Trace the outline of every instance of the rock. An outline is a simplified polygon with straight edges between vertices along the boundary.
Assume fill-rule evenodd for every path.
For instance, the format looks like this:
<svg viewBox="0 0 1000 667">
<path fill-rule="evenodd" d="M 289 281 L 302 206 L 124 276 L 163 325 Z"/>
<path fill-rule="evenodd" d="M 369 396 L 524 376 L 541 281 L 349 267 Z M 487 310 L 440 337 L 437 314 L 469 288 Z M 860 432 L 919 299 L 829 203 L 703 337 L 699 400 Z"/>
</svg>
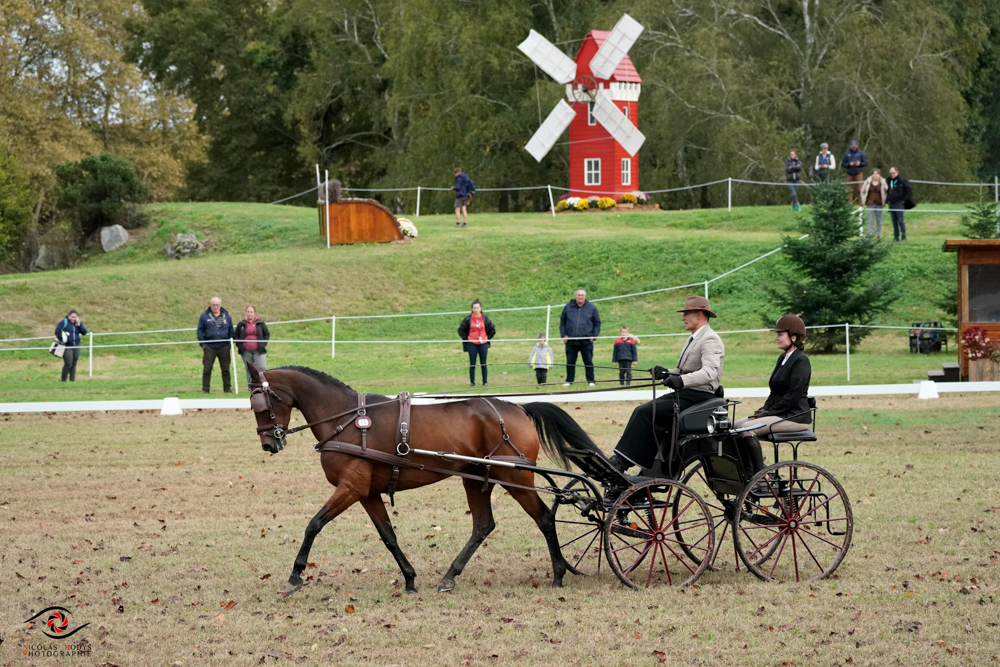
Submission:
<svg viewBox="0 0 1000 667">
<path fill-rule="evenodd" d="M 200 253 L 204 251 L 204 245 L 198 241 L 194 234 L 177 234 L 176 239 L 173 243 L 166 243 L 163 248 L 164 252 L 169 259 L 181 259 L 187 256 Z"/>
<path fill-rule="evenodd" d="M 60 259 L 57 251 L 46 244 L 42 244 L 39 248 L 38 255 L 30 264 L 30 271 L 35 272 L 57 269 L 60 263 Z"/>
<path fill-rule="evenodd" d="M 318 203 L 326 202 L 327 192 L 329 193 L 329 198 L 331 203 L 337 203 L 340 199 L 342 185 L 340 181 L 336 179 L 330 179 L 330 180 L 320 185 L 318 189 Z"/>
<path fill-rule="evenodd" d="M 101 246 L 105 252 L 111 252 L 127 242 L 129 236 L 127 231 L 120 225 L 114 225 L 101 228 L 100 233 Z"/>
</svg>

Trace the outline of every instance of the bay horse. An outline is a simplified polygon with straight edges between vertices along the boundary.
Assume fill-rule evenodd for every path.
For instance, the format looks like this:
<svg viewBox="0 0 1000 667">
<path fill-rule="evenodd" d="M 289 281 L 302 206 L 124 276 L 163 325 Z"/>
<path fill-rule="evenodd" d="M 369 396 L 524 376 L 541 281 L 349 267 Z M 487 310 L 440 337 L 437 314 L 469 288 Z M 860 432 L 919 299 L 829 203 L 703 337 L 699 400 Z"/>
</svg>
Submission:
<svg viewBox="0 0 1000 667">
<path fill-rule="evenodd" d="M 552 587 L 561 587 L 566 571 L 581 574 L 564 559 L 557 538 L 554 513 L 534 490 L 534 472 L 491 465 L 488 481 L 482 477 L 482 464 L 412 455 L 438 471 L 394 466 L 390 459 L 397 459 L 401 424 L 407 447 L 451 453 L 480 459 L 491 455 L 500 458 L 522 457 L 533 466 L 541 449 L 565 466 L 567 448 L 599 450 L 571 416 L 550 403 L 530 403 L 520 406 L 497 399 L 471 399 L 438 404 L 413 406 L 408 423 L 401 423 L 401 402 L 384 396 L 358 393 L 344 383 L 318 370 L 293 365 L 262 372 L 249 363 L 251 404 L 255 412 L 262 449 L 275 454 L 284 449 L 287 433 L 305 428 L 287 429 L 293 408 L 300 411 L 318 444 L 330 440 L 362 447 L 378 460 L 320 448 L 322 470 L 335 491 L 308 524 L 285 591 L 288 595 L 300 589 L 312 544 L 325 525 L 359 501 L 372 519 L 377 532 L 403 574 L 406 592 L 415 592 L 416 573 L 399 546 L 382 496 L 434 484 L 451 476 L 462 476 L 473 524 L 471 537 L 438 583 L 438 592 L 453 591 L 455 582 L 478 547 L 496 527 L 490 501 L 495 480 L 512 485 L 504 487 L 539 527 L 546 541 L 553 568 Z M 368 426 L 363 433 L 358 424 Z"/>
</svg>

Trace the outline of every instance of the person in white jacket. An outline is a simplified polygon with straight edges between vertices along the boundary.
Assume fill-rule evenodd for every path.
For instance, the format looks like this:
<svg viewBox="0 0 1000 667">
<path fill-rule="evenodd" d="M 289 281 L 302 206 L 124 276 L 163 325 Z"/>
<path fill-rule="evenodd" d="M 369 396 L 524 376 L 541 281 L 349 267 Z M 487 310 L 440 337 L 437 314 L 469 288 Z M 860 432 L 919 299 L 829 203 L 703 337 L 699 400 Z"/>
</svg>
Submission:
<svg viewBox="0 0 1000 667">
<path fill-rule="evenodd" d="M 550 346 L 548 345 L 544 334 L 539 334 L 537 343 L 533 348 L 529 356 L 529 363 L 535 371 L 536 379 L 536 384 L 545 384 L 547 381 L 547 371 L 553 366 L 553 352 Z"/>
</svg>

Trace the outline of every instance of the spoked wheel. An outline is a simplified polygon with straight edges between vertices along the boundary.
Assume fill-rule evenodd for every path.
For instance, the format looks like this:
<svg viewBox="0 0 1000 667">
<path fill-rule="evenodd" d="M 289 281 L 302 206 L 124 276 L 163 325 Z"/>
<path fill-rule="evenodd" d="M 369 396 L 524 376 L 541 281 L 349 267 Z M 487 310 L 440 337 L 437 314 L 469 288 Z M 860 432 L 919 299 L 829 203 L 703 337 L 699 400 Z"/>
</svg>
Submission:
<svg viewBox="0 0 1000 667">
<path fill-rule="evenodd" d="M 557 496 L 551 508 L 555 514 L 555 525 L 558 539 L 564 557 L 580 574 L 589 575 L 599 574 L 603 555 L 603 534 L 605 515 L 601 497 L 595 497 L 590 487 L 577 479 L 572 479 L 563 487 L 563 491 L 573 492 L 571 496 Z"/>
<path fill-rule="evenodd" d="M 623 583 L 633 588 L 654 588 L 660 586 L 686 586 L 696 581 L 707 568 L 714 553 L 715 542 L 714 525 L 711 510 L 697 493 L 681 483 L 662 479 L 648 481 L 631 487 L 622 494 L 609 510 L 605 527 L 605 550 L 609 565 Z M 679 499 L 677 512 L 671 511 L 675 499 Z"/>
<path fill-rule="evenodd" d="M 717 539 L 715 549 L 709 564 L 709 569 L 715 570 L 715 562 L 725 540 L 725 536 L 729 529 L 729 523 L 726 509 L 711 488 L 705 475 L 702 463 L 698 463 L 689 469 L 682 479 L 682 483 L 702 497 L 709 509 Z M 691 549 L 698 544 L 690 545 L 687 540 L 682 540 L 680 547 L 693 563 L 701 562 L 701 552 Z M 672 516 L 675 520 L 682 507 L 682 496 L 676 494 L 671 505 Z M 736 496 L 726 496 L 727 500 L 734 501 Z M 682 528 L 687 524 L 680 522 Z"/>
<path fill-rule="evenodd" d="M 810 581 L 828 577 L 842 562 L 850 546 L 853 532 L 853 516 L 849 500 L 841 484 L 827 471 L 816 465 L 799 461 L 788 461 L 769 466 L 755 475 L 741 495 L 737 505 L 743 509 L 737 518 L 734 536 L 738 554 L 750 571 L 762 580 L 775 581 Z"/>
</svg>

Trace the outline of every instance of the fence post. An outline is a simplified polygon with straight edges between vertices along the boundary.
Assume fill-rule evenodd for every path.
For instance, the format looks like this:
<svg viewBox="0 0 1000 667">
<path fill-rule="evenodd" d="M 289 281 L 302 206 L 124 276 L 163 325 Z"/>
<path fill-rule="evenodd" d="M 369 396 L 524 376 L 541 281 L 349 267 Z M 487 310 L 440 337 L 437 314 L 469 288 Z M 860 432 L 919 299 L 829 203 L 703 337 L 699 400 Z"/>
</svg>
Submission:
<svg viewBox="0 0 1000 667">
<path fill-rule="evenodd" d="M 556 214 L 553 198 L 552 192 L 551 185 L 547 185 L 548 194 L 550 202 L 550 209 L 553 217 L 555 217 L 555 212 Z"/>
<path fill-rule="evenodd" d="M 551 305 L 547 305 L 546 320 L 545 333 L 546 339 L 546 343 L 548 343 L 549 339 L 550 324 L 551 310 Z"/>
<path fill-rule="evenodd" d="M 233 385 L 234 393 L 237 394 L 239 393 L 238 386 L 238 376 L 237 365 L 236 361 L 237 357 L 235 351 L 235 347 L 234 340 L 230 338 L 231 357 L 232 361 Z"/>
<path fill-rule="evenodd" d="M 421 190 L 421 186 L 417 186 L 417 190 L 416 209 L 415 217 L 419 217 L 420 215 Z"/>
<path fill-rule="evenodd" d="M 995 200 L 995 219 L 997 220 L 996 227 L 996 234 L 999 239 L 1000 237 L 1000 180 L 996 175 L 994 178 Z"/>
<path fill-rule="evenodd" d="M 706 300 L 709 298 L 708 288 L 709 282 L 707 279 L 704 284 L 704 293 Z"/>
<path fill-rule="evenodd" d="M 335 358 L 335 350 L 336 328 L 336 317 L 331 315 L 331 359 Z"/>
<path fill-rule="evenodd" d="M 329 203 L 329 175 L 328 170 L 325 170 L 325 175 L 326 179 L 325 184 L 325 199 L 324 206 L 326 226 L 326 233 L 327 249 L 330 249 L 330 236 Z"/>
<path fill-rule="evenodd" d="M 728 211 L 731 212 L 732 206 L 732 178 L 728 176 L 727 182 L 728 180 Z"/>
<path fill-rule="evenodd" d="M 849 332 L 850 324 L 845 322 L 846 357 L 846 366 L 847 382 L 850 382 L 850 347 Z"/>
<path fill-rule="evenodd" d="M 864 213 L 865 209 L 859 206 L 858 211 L 859 238 L 862 238 L 864 235 Z"/>
<path fill-rule="evenodd" d="M 89 338 L 88 363 L 89 365 L 89 377 L 92 377 L 93 371 L 93 341 L 94 333 L 90 331 Z"/>
</svg>

